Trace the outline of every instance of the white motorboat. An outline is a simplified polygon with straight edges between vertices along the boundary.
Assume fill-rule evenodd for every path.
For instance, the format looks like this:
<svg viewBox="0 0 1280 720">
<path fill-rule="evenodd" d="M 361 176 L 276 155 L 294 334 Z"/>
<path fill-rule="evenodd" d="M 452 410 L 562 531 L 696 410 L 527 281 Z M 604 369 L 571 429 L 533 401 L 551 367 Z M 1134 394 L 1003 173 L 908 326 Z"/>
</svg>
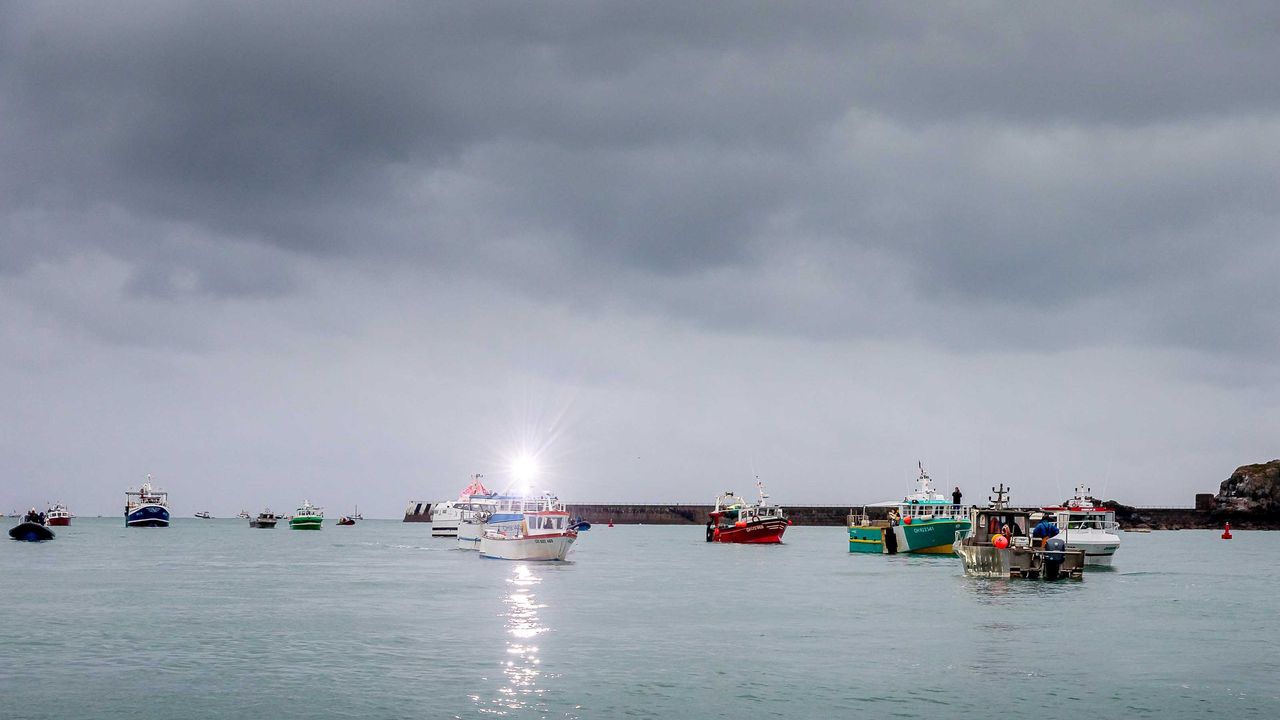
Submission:
<svg viewBox="0 0 1280 720">
<path fill-rule="evenodd" d="M 1089 496 L 1090 489 L 1082 484 L 1075 487 L 1075 496 L 1058 507 L 1048 507 L 1041 509 L 1047 514 L 1052 514 L 1069 551 L 1083 551 L 1086 565 L 1111 565 L 1115 554 L 1121 542 L 1119 526 L 1115 519 L 1115 510 L 1101 505 L 1095 498 Z"/>
<path fill-rule="evenodd" d="M 433 504 L 430 513 L 430 519 L 432 528 L 431 533 L 432 537 L 453 537 L 457 536 L 465 507 L 469 502 L 467 498 L 469 488 L 465 489 L 459 499 Z"/>
<path fill-rule="evenodd" d="M 480 556 L 487 558 L 522 561 L 564 561 L 578 534 L 571 526 L 569 513 L 561 508 L 528 512 L 523 513 L 523 518 L 517 528 L 501 526 L 487 526 L 481 537 L 479 545 Z"/>
</svg>

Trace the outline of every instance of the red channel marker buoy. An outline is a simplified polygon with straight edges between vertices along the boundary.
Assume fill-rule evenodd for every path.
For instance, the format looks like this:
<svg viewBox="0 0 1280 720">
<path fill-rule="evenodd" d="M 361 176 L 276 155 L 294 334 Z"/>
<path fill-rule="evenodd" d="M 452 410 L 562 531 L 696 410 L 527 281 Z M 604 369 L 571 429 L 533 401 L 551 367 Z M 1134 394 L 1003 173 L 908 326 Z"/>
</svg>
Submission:
<svg viewBox="0 0 1280 720">
<path fill-rule="evenodd" d="M 607 527 L 611 527 L 610 528 L 614 527 L 614 524 L 611 518 L 610 520 Z"/>
<path fill-rule="evenodd" d="M 1222 539 L 1232 539 L 1232 536 L 1229 522 L 1224 523 L 1224 530 L 1221 536 Z"/>
</svg>

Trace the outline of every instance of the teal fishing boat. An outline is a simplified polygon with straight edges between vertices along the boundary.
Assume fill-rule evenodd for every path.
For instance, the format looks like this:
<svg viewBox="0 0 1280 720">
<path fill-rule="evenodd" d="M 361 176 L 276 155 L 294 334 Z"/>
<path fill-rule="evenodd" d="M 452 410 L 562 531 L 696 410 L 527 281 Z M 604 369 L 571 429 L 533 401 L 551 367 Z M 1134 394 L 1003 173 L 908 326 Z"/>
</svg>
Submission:
<svg viewBox="0 0 1280 720">
<path fill-rule="evenodd" d="M 849 552 L 854 553 L 868 553 L 887 554 L 908 553 L 954 555 L 953 545 L 958 535 L 968 533 L 971 527 L 968 511 L 935 491 L 931 480 L 920 463 L 916 490 L 908 495 L 899 503 L 883 503 L 878 507 L 890 507 L 887 519 L 871 519 L 865 507 L 858 513 L 850 513 L 848 520 Z"/>
</svg>

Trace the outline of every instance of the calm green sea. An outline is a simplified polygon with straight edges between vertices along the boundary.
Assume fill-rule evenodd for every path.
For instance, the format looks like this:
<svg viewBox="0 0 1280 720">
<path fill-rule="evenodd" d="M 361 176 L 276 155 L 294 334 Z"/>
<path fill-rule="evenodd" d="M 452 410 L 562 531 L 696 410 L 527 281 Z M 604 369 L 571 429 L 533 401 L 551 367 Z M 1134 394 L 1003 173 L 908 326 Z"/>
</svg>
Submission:
<svg viewBox="0 0 1280 720">
<path fill-rule="evenodd" d="M 792 527 L 780 547 L 708 545 L 702 527 L 598 526 L 582 535 L 565 565 L 530 565 L 483 559 L 429 536 L 429 525 L 376 520 L 314 532 L 248 529 L 246 521 L 181 519 L 168 529 L 125 529 L 120 519 L 79 519 L 49 544 L 0 544 L 1 718 L 859 718 L 1123 718 L 1280 717 L 1280 580 L 1275 569 L 1280 533 L 1238 532 L 1230 543 L 1205 530 L 1125 535 L 1115 569 L 1057 583 L 965 579 L 955 558 L 850 556 L 843 528 Z"/>
</svg>

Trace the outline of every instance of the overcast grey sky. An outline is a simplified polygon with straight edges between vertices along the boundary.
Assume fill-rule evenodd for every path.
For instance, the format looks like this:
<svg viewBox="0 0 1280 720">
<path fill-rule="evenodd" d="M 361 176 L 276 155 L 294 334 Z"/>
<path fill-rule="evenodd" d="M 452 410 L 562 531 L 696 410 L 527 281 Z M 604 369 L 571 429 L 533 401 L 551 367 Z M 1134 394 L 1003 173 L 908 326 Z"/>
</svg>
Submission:
<svg viewBox="0 0 1280 720">
<path fill-rule="evenodd" d="M 997 481 L 1013 486 L 1016 503 L 1060 501 L 1077 481 L 1132 505 L 1187 505 L 1241 464 L 1280 457 L 1280 339 L 1276 282 L 1280 262 L 1280 5 L 1261 3 L 376 3 L 164 2 L 0 2 L 0 510 L 62 499 L 80 514 L 112 514 L 147 472 L 172 493 L 175 512 L 290 509 L 306 497 L 338 514 L 357 503 L 367 515 L 398 516 L 406 499 L 451 497 L 478 471 L 500 487 L 516 453 L 538 452 L 544 485 L 570 500 L 707 502 L 727 487 L 747 491 L 758 473 L 779 503 L 864 503 L 902 496 L 921 458 L 939 481 L 977 500 Z"/>
</svg>

